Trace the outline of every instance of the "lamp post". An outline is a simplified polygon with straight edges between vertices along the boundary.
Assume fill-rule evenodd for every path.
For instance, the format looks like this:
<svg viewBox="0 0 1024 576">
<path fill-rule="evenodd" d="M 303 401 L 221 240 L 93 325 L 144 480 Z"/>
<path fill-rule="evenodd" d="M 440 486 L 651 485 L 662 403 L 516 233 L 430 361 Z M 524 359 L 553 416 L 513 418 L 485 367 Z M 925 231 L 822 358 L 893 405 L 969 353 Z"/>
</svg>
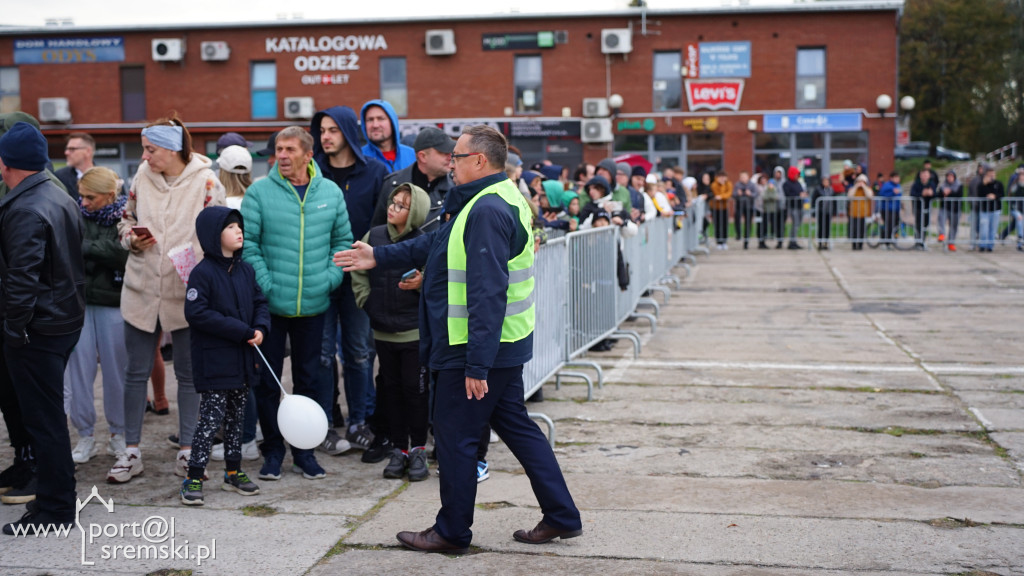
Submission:
<svg viewBox="0 0 1024 576">
<path fill-rule="evenodd" d="M 892 98 L 887 94 L 880 94 L 876 99 L 875 103 L 880 115 L 884 118 L 886 112 L 892 105 Z"/>
<path fill-rule="evenodd" d="M 901 98 L 899 102 L 901 113 L 897 121 L 897 145 L 904 145 L 910 142 L 910 112 L 914 109 L 916 102 L 912 96 L 908 95 Z"/>
<path fill-rule="evenodd" d="M 616 118 L 624 104 L 624 99 L 620 94 L 616 93 L 609 96 L 607 100 L 611 113 L 612 119 Z M 608 143 L 608 155 L 611 156 L 614 154 L 614 141 Z"/>
</svg>

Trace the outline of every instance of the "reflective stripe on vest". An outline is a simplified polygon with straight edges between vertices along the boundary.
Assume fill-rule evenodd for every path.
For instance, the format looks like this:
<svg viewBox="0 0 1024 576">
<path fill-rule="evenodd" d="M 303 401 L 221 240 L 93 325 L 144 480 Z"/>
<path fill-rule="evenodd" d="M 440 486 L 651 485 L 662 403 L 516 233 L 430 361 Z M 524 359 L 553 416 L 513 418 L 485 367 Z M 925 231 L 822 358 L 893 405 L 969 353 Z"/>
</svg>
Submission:
<svg viewBox="0 0 1024 576">
<path fill-rule="evenodd" d="M 455 218 L 447 246 L 448 284 L 448 339 L 450 345 L 468 344 L 468 313 L 466 289 L 466 253 L 464 241 L 465 224 L 469 214 L 478 199 L 487 194 L 495 194 L 517 210 L 520 224 L 527 233 L 527 237 L 531 240 L 532 210 L 517 186 L 506 179 L 498 183 L 487 187 L 471 199 Z M 512 258 L 508 263 L 509 283 L 506 292 L 505 312 L 500 342 L 513 342 L 521 340 L 532 334 L 534 327 L 534 264 L 533 241 L 527 241 L 522 252 Z"/>
</svg>

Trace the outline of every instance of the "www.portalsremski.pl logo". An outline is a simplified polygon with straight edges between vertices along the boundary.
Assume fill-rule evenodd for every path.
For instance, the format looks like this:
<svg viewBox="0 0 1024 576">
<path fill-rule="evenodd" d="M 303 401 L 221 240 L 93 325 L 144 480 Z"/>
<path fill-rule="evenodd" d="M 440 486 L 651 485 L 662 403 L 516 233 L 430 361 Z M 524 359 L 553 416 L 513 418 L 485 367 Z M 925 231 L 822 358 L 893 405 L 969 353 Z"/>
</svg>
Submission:
<svg viewBox="0 0 1024 576">
<path fill-rule="evenodd" d="M 86 500 L 76 499 L 75 525 L 81 534 L 81 564 L 88 566 L 95 565 L 95 560 L 194 560 L 200 567 L 204 561 L 216 558 L 216 539 L 211 539 L 210 544 L 190 544 L 188 540 L 179 543 L 175 539 L 175 519 L 158 516 L 150 516 L 141 521 L 127 522 L 82 522 L 81 511 L 94 499 L 110 513 L 114 513 L 114 499 L 103 499 L 94 485 Z M 15 536 L 28 537 L 48 537 L 67 538 L 71 536 L 71 525 L 15 525 Z M 99 552 L 95 559 L 88 553 L 90 549 Z"/>
</svg>

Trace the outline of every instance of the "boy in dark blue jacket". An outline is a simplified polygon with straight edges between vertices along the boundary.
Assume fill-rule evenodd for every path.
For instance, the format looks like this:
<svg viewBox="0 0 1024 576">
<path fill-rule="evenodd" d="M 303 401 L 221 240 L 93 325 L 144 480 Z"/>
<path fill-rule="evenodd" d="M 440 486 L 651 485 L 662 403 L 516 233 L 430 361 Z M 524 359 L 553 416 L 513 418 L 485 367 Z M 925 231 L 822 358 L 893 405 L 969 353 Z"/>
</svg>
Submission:
<svg viewBox="0 0 1024 576">
<path fill-rule="evenodd" d="M 225 473 L 222 489 L 245 495 L 256 495 L 260 490 L 240 469 L 244 409 L 249 387 L 258 382 L 259 370 L 253 346 L 261 344 L 270 324 L 268 304 L 256 281 L 253 267 L 242 260 L 243 224 L 240 211 L 216 205 L 205 209 L 196 218 L 197 235 L 204 252 L 204 258 L 190 273 L 184 313 L 191 329 L 191 343 L 194 386 L 202 395 L 198 425 L 193 443 L 187 478 L 183 483 L 180 493 L 182 504 L 203 505 L 203 480 L 213 437 L 223 423 L 225 437 Z"/>
</svg>

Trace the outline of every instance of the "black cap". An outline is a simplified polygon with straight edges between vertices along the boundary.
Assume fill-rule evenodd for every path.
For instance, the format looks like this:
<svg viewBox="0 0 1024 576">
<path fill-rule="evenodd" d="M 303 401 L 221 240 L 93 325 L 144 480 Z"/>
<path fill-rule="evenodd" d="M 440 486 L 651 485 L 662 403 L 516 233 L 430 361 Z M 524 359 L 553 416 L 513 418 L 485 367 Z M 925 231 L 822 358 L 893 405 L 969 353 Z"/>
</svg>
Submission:
<svg viewBox="0 0 1024 576">
<path fill-rule="evenodd" d="M 268 139 L 267 147 L 257 151 L 256 155 L 263 157 L 275 156 L 276 138 L 279 132 L 273 132 Z"/>
<path fill-rule="evenodd" d="M 435 127 L 427 127 L 420 131 L 415 140 L 413 147 L 416 152 L 432 148 L 443 154 L 451 154 L 455 146 L 455 141 L 443 131 Z"/>
</svg>

